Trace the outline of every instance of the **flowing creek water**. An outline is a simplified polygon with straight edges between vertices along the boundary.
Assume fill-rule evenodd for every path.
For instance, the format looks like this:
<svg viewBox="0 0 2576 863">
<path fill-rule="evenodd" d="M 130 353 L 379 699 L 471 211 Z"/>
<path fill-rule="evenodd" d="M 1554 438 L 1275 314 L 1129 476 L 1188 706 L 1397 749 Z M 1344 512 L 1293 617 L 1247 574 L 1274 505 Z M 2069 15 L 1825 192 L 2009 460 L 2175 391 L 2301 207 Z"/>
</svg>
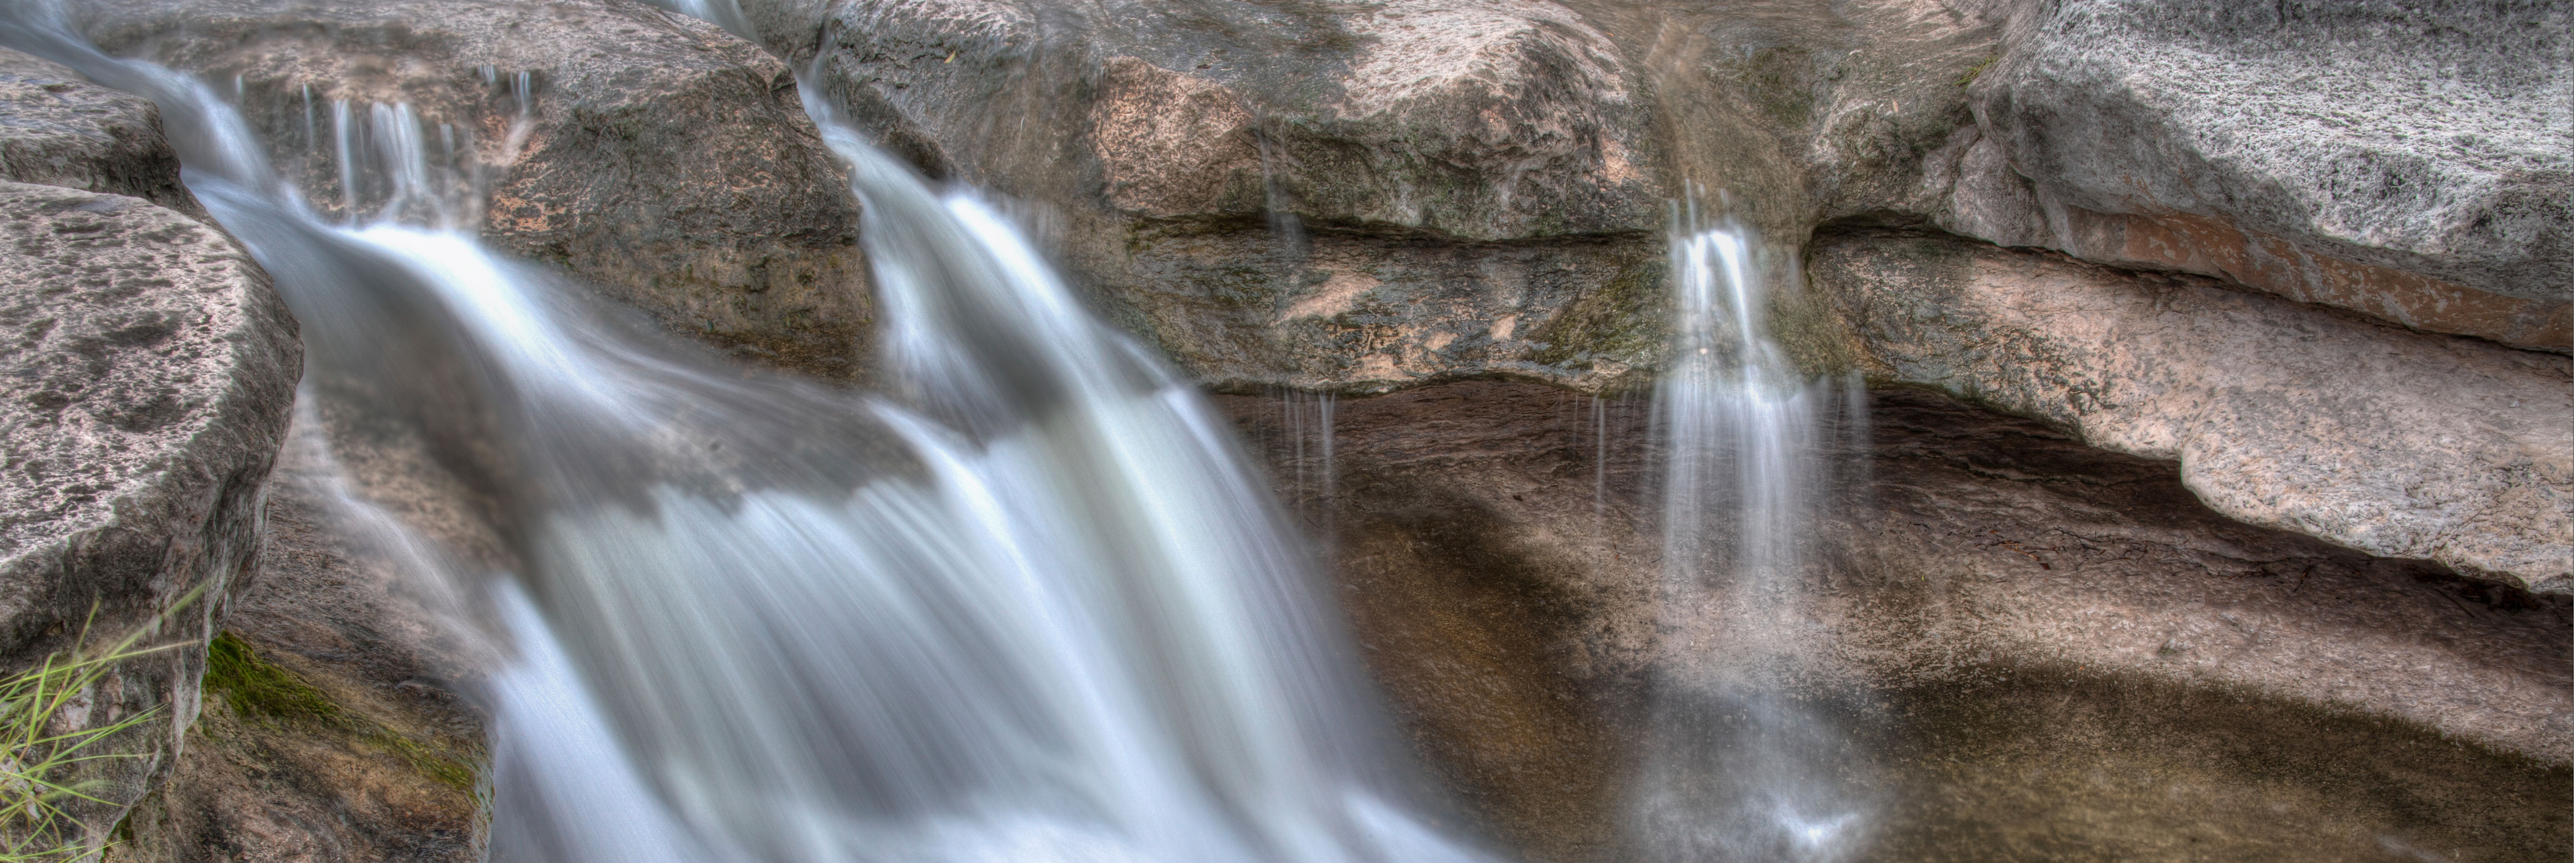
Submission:
<svg viewBox="0 0 2576 863">
<path fill-rule="evenodd" d="M 356 472 L 330 482 L 345 518 L 400 549 L 426 592 L 455 597 L 456 632 L 508 657 L 478 692 L 492 715 L 490 859 L 508 861 L 1478 861 L 1499 859 L 1421 778 L 1356 658 L 1312 558 L 1344 529 L 1335 417 L 1366 402 L 1288 391 L 1273 401 L 1291 507 L 1281 507 L 1206 397 L 1146 348 L 1089 315 L 1002 206 L 969 188 L 938 188 L 874 145 L 809 86 L 804 108 L 848 169 L 880 300 L 885 395 L 863 396 L 743 369 L 598 308 L 562 276 L 492 253 L 473 236 L 482 184 L 469 131 L 423 123 L 404 105 L 305 100 L 298 144 L 311 164 L 280 168 L 214 83 L 103 54 L 31 5 L 0 19 L 0 40 L 157 102 L 192 191 L 270 272 L 302 324 L 309 353 L 302 422 L 354 450 L 391 450 L 461 493 L 496 549 L 457 548 L 371 504 Z M 2219 696 L 2002 669 L 1975 699 L 1933 685 L 1872 700 L 1817 689 L 1818 657 L 1837 636 L 1814 611 L 1815 547 L 1844 487 L 1868 486 L 1868 392 L 1803 375 L 1768 333 L 1769 291 L 1795 285 L 1794 257 L 1724 215 L 1684 201 L 1671 214 L 1672 360 L 1653 393 L 1651 523 L 1659 534 L 1653 649 L 1698 659 L 1658 667 L 1614 778 L 1621 860 L 1830 862 L 1879 856 L 1972 860 L 1994 848 L 2075 849 L 2034 818 L 1964 839 L 1944 831 L 2050 788 L 2047 803 L 2159 842 L 2172 782 L 2135 792 L 2071 773 L 2082 738 L 2163 735 L 2176 754 L 2239 729 L 2187 733 L 2119 711 L 2154 698 L 2212 706 Z M 1613 488 L 1614 418 L 1634 415 L 1616 394 L 1570 407 L 1595 545 L 1622 504 Z M 535 91 L 528 74 L 482 70 L 522 113 L 497 147 L 517 149 Z M 667 0 L 664 6 L 754 36 L 731 0 Z M 1304 240 L 1295 215 L 1273 209 L 1273 228 L 1296 258 Z M 2239 833 L 2268 836 L 2283 818 L 2250 816 Z M 289 176 L 336 178 L 334 191 L 296 190 Z M 2262 746 L 2311 763 L 2332 760 L 2277 740 Z M 2206 779 L 2229 800 L 2271 796 Z M 2164 773 L 2233 777 L 2195 762 Z"/>
<path fill-rule="evenodd" d="M 865 238 L 886 308 L 884 345 L 897 397 L 878 401 L 741 375 L 693 352 L 619 329 L 535 269 L 491 255 L 469 234 L 418 223 L 428 159 L 398 107 L 376 106 L 370 126 L 393 163 L 385 219 L 326 220 L 280 179 L 238 115 L 211 88 L 165 69 L 109 58 L 42 18 L 12 22 L 8 42 L 158 102 L 194 193 L 269 271 L 306 329 L 309 395 L 402 427 L 439 466 L 485 497 L 518 565 L 506 575 L 454 564 L 434 575 L 488 598 L 495 631 L 516 656 L 488 685 L 494 732 L 492 859 L 572 861 L 847 860 L 1427 861 L 1484 859 L 1423 816 L 1398 753 L 1315 587 L 1307 555 L 1200 396 L 1145 350 L 1087 316 L 1009 221 L 969 190 L 939 191 L 808 101 L 866 208 Z M 332 125 L 346 166 L 354 118 L 341 106 Z"/>
</svg>

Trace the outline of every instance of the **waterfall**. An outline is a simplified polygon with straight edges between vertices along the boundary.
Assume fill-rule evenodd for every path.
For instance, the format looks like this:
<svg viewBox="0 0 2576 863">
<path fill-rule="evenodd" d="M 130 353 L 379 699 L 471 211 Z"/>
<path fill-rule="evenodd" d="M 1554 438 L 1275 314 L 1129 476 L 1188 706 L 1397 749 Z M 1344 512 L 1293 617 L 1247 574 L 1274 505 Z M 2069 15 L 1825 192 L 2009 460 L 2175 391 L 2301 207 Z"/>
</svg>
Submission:
<svg viewBox="0 0 2576 863">
<path fill-rule="evenodd" d="M 0 22 L 0 40 L 157 102 L 193 193 L 268 271 L 305 328 L 308 394 L 341 420 L 349 445 L 405 448 L 468 491 L 506 552 L 496 567 L 467 554 L 417 556 L 472 606 L 475 632 L 513 657 L 480 689 L 492 718 L 495 861 L 1315 861 L 1471 861 L 1485 858 L 1434 823 L 1304 556 L 1222 422 L 1191 386 L 1132 340 L 1089 317 L 1011 222 L 970 189 L 938 190 L 864 139 L 807 88 L 809 107 L 864 203 L 863 239 L 882 294 L 890 397 L 867 397 L 731 367 L 595 310 L 578 287 L 488 251 L 469 233 L 404 220 L 454 211 L 422 206 L 426 173 L 343 180 L 398 196 L 364 225 L 324 218 L 276 173 L 237 112 L 200 81 L 98 52 L 45 7 L 18 4 Z M 418 131 L 417 121 L 393 108 L 371 109 L 372 129 Z M 387 158 L 434 149 L 378 137 Z M 354 111 L 333 104 L 334 129 L 356 129 Z M 364 163 L 339 135 L 344 171 Z"/>
<path fill-rule="evenodd" d="M 1841 736 L 1829 719 L 1810 705 L 1808 673 L 1824 637 L 1808 621 L 1804 546 L 1816 496 L 1818 411 L 1827 387 L 1805 379 L 1768 334 L 1770 257 L 1753 229 L 1687 202 L 1674 206 L 1669 255 L 1675 316 L 1674 353 L 1656 392 L 1657 433 L 1664 448 L 1663 552 L 1658 624 L 1663 652 L 1631 827 L 1640 856 L 1659 861 L 1835 861 L 1858 851 L 1867 827 Z"/>
</svg>

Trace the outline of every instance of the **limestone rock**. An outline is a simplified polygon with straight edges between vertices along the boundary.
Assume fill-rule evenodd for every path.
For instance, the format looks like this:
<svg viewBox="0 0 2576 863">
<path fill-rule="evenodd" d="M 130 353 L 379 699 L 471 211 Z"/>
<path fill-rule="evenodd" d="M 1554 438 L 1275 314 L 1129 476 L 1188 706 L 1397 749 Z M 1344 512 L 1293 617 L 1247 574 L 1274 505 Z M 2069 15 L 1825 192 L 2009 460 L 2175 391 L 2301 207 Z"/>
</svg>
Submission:
<svg viewBox="0 0 2576 863">
<path fill-rule="evenodd" d="M 1197 377 L 1234 388 L 1282 385 L 1370 392 L 1465 376 L 1518 376 L 1596 390 L 1653 358 L 1653 327 L 1606 331 L 1633 310 L 1577 312 L 1592 325 L 1550 327 L 1592 286 L 1654 266 L 1650 232 L 1662 226 L 1670 190 L 1657 176 L 1646 94 L 1622 49 L 1575 11 L 1548 2 L 1411 3 L 1325 8 L 1205 0 L 1077 6 L 1000 2 L 754 2 L 742 4 L 769 47 L 800 69 L 815 63 L 828 96 L 880 143 L 929 172 L 1027 201 L 1063 263 L 1106 313 L 1153 341 Z"/>
<path fill-rule="evenodd" d="M 139 55 L 231 87 L 280 165 L 324 211 L 475 227 L 503 250 L 565 266 L 668 328 L 734 347 L 743 354 L 843 379 L 858 373 L 871 313 L 856 233 L 857 211 L 798 103 L 792 77 L 776 59 L 710 25 L 626 0 L 583 0 L 535 5 L 494 0 L 321 3 L 304 0 L 236 0 L 178 5 L 138 0 L 92 7 L 86 30 L 110 52 Z M 420 180 L 402 184 L 394 167 L 420 165 Z"/>
<path fill-rule="evenodd" d="M 2418 329 L 2477 336 L 2523 347 L 2567 352 L 2571 335 L 2571 125 L 2569 9 L 2550 4 L 2308 2 L 2255 6 L 2212 0 L 2179 3 L 2120 0 L 2044 3 L 2005 0 L 1973 5 L 2006 30 L 2003 52 L 1968 88 L 1977 119 L 1935 158 L 1955 166 L 1932 177 L 1935 223 L 1950 230 L 2008 245 L 2039 245 L 2105 264 L 2216 276 L 2294 299 L 2340 306 Z"/>
<path fill-rule="evenodd" d="M 0 179 L 144 198 L 162 206 L 194 214 L 200 210 L 180 183 L 178 162 L 161 135 L 157 110 L 148 100 L 88 83 L 69 69 L 16 51 L 0 49 Z"/>
<path fill-rule="evenodd" d="M 150 627 L 161 641 L 203 640 L 260 546 L 262 489 L 285 430 L 302 355 L 294 324 L 262 274 L 230 240 L 206 225 L 139 199 L 56 187 L 0 183 L 0 230 L 9 249 L 0 324 L 11 342 L 5 359 L 12 383 L 0 416 L 0 656 L 15 670 L 70 647 L 87 619 L 93 639 L 112 639 Z M 98 839 L 169 765 L 181 731 L 194 721 L 202 652 L 174 651 L 130 663 L 71 724 L 98 725 L 156 707 L 163 715 L 108 745 L 144 757 L 96 762 L 108 805 L 81 803 L 72 808 Z"/>
<path fill-rule="evenodd" d="M 1986 860 L 1999 848 L 2105 849 L 2146 856 L 2188 840 L 2194 853 L 2309 861 L 2353 860 L 2392 841 L 2510 858 L 2563 844 L 2570 638 L 2566 599 L 2461 579 L 2430 563 L 2384 559 L 2214 514 L 2178 481 L 2174 464 L 2103 452 L 2041 426 L 1918 389 L 1870 392 L 1866 428 L 1833 425 L 1800 618 L 1843 636 L 1816 662 L 1814 703 L 1875 758 L 1859 766 L 1887 809 L 1873 811 L 1873 857 Z M 1535 861 L 1619 861 L 1631 770 L 1670 753 L 1637 752 L 1652 674 L 1722 660 L 1686 650 L 1691 632 L 1658 632 L 1652 408 L 1645 400 L 1601 399 L 1520 382 L 1460 381 L 1335 403 L 1327 460 L 1316 405 L 1294 399 L 1224 398 L 1309 534 L 1328 552 L 1365 657 L 1433 766 L 1498 836 Z M 2103 774 L 2155 778 L 2106 784 Z"/>
<path fill-rule="evenodd" d="M 1927 385 L 2070 431 L 2094 446 L 2148 458 L 2180 459 L 2183 482 L 2217 512 L 2251 523 L 2304 533 L 2384 557 L 2428 559 L 2547 594 L 2570 590 L 2571 408 L 2567 359 L 2464 339 L 2417 333 L 2188 277 L 2132 274 L 1946 238 L 1885 233 L 1825 237 L 1809 252 L 1812 283 L 1843 309 L 1877 378 Z"/>
</svg>

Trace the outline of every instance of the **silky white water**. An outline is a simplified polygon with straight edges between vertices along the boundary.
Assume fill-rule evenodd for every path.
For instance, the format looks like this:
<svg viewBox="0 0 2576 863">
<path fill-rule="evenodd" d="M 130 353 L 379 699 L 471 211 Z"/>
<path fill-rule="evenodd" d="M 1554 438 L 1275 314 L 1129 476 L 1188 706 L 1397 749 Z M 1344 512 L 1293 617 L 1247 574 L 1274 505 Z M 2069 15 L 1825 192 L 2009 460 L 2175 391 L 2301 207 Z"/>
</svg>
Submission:
<svg viewBox="0 0 2576 863">
<path fill-rule="evenodd" d="M 191 189 L 269 271 L 305 329 L 310 396 L 384 434 L 350 446 L 401 446 L 473 493 L 512 562 L 503 572 L 460 565 L 469 555 L 421 555 L 422 568 L 460 588 L 510 659 L 480 689 L 492 719 L 492 859 L 507 861 L 1464 861 L 1484 858 L 1429 820 L 1297 544 L 1209 406 L 1152 355 L 1090 318 L 1011 223 L 970 190 L 937 191 L 809 100 L 864 206 L 863 236 L 881 293 L 890 397 L 867 398 L 741 370 L 594 313 L 577 288 L 490 253 L 456 225 L 452 191 L 399 107 L 366 108 L 385 178 L 363 175 L 357 108 L 333 104 L 328 124 L 346 189 L 378 189 L 381 217 L 344 223 L 318 215 L 276 173 L 238 115 L 207 87 L 172 72 L 100 55 L 40 6 L 18 5 L 0 25 L 0 40 L 158 101 Z"/>
<path fill-rule="evenodd" d="M 1832 410 L 1824 384 L 1804 378 L 1768 332 L 1773 255 L 1750 227 L 1687 204 L 1674 208 L 1669 254 L 1675 318 L 1674 355 L 1656 389 L 1656 432 L 1663 446 L 1662 557 L 1658 619 L 1665 669 L 1653 683 L 1651 717 L 1629 829 L 1638 854 L 1653 861 L 1834 861 L 1848 858 L 1865 843 L 1867 824 L 1840 731 L 1808 703 L 1805 672 L 1829 635 L 1809 623 L 1806 558 L 1819 478 L 1819 410 Z"/>
</svg>

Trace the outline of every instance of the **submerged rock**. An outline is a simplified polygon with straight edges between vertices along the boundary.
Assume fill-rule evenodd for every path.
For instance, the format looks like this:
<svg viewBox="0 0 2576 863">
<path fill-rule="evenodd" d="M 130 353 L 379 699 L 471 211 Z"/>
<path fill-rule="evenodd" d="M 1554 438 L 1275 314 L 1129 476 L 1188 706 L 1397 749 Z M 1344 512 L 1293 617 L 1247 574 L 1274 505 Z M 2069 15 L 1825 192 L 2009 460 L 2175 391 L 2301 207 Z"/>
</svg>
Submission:
<svg viewBox="0 0 2576 863">
<path fill-rule="evenodd" d="M 857 211 L 797 101 L 792 78 L 776 59 L 706 23 L 622 0 L 529 4 L 494 1 L 325 4 L 286 0 L 233 0 L 177 6 L 145 0 L 94 6 L 86 29 L 103 47 L 198 74 L 235 96 L 281 166 L 326 213 L 476 228 L 502 250 L 566 267 L 672 330 L 718 343 L 752 357 L 846 380 L 861 369 L 871 312 L 856 235 Z"/>
<path fill-rule="evenodd" d="M 2148 458 L 2180 460 L 2183 482 L 2216 511 L 2250 523 L 2304 533 L 2380 556 L 2428 559 L 2533 591 L 2564 594 L 2570 590 L 2571 427 L 2576 427 L 2568 359 L 2402 329 L 2189 278 L 2129 273 L 1939 237 L 1864 232 L 1826 237 L 1809 254 L 1812 281 L 1847 317 L 1873 377 L 1925 385 L 2054 425 L 2098 447 Z"/>
<path fill-rule="evenodd" d="M 49 186 L 0 182 L 0 234 L 11 254 L 0 261 L 0 327 L 12 342 L 5 361 L 12 384 L 0 417 L 0 656 L 12 672 L 30 668 L 52 653 L 104 646 L 133 633 L 150 632 L 150 644 L 206 640 L 260 548 L 262 490 L 285 431 L 302 355 L 294 324 L 266 278 L 231 240 L 204 224 L 141 199 Z M 136 756 L 92 762 L 85 772 L 103 783 L 94 793 L 103 803 L 70 802 L 93 843 L 102 840 L 130 804 L 170 769 L 182 730 L 195 720 L 203 652 L 182 648 L 125 663 L 80 709 L 62 714 L 60 732 L 105 726 L 147 710 L 162 711 L 142 725 L 105 741 L 98 751 Z"/>
</svg>

